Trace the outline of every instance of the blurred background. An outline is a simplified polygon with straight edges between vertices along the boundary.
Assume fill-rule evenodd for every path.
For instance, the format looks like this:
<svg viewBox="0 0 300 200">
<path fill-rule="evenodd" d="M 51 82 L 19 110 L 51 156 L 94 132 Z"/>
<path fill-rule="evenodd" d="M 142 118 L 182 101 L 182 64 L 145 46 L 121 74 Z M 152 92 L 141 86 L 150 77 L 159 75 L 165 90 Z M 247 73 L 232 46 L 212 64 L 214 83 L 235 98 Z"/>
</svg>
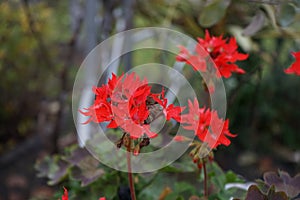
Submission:
<svg viewBox="0 0 300 200">
<path fill-rule="evenodd" d="M 241 51 L 250 55 L 248 60 L 238 64 L 247 72 L 243 75 L 236 75 L 224 81 L 226 89 L 228 105 L 227 116 L 230 120 L 230 131 L 239 135 L 232 140 L 232 145 L 228 148 L 221 147 L 216 153 L 216 160 L 224 170 L 230 169 L 249 180 L 260 178 L 265 171 L 283 169 L 293 175 L 300 171 L 300 77 L 286 74 L 282 71 L 295 61 L 290 52 L 300 51 L 300 1 L 270 0 L 190 0 L 183 1 L 175 0 L 86 0 L 63 0 L 59 1 L 43 0 L 1 0 L 0 5 L 0 93 L 0 171 L 0 200 L 39 199 L 50 199 L 57 190 L 61 190 L 60 186 L 48 186 L 46 178 L 38 178 L 34 166 L 37 161 L 48 155 L 58 155 L 64 152 L 64 149 L 77 143 L 76 132 L 72 117 L 71 102 L 72 89 L 76 74 L 82 61 L 95 46 L 113 34 L 132 28 L 154 26 L 164 27 L 179 31 L 194 38 L 203 37 L 206 28 L 214 35 L 235 36 Z M 120 64 L 128 67 L 135 66 L 135 59 L 122 59 Z M 148 55 L 140 55 L 139 59 L 146 59 Z"/>
</svg>

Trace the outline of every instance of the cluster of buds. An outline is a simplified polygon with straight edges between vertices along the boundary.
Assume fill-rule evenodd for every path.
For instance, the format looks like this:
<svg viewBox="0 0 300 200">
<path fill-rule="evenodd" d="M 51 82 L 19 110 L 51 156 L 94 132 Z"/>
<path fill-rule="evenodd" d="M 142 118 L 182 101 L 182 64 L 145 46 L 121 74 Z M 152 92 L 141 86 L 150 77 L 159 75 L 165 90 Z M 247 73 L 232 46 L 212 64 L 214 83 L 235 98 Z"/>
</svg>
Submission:
<svg viewBox="0 0 300 200">
<path fill-rule="evenodd" d="M 116 146 L 119 148 L 121 148 L 123 145 L 126 148 L 128 152 L 133 152 L 133 155 L 138 156 L 142 148 L 148 146 L 150 143 L 150 138 L 146 136 L 137 140 L 132 140 L 129 133 L 124 133 L 122 137 L 116 142 Z"/>
<path fill-rule="evenodd" d="M 207 148 L 202 145 L 205 143 L 198 142 L 194 142 L 190 145 L 193 146 L 195 146 L 188 155 L 192 158 L 193 162 L 197 165 L 198 169 L 202 169 L 203 165 L 204 164 L 208 162 L 212 162 L 214 160 L 214 156 L 213 151 L 211 151 Z M 203 147 L 205 148 L 200 148 Z"/>
</svg>

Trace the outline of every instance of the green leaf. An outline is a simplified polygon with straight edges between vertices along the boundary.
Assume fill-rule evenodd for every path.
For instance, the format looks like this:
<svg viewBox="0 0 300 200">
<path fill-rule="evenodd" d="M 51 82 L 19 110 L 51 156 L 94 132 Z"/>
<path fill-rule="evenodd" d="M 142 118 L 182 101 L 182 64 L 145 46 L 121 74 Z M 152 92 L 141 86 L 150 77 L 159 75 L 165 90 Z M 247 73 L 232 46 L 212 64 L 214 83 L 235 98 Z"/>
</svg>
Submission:
<svg viewBox="0 0 300 200">
<path fill-rule="evenodd" d="M 280 8 L 280 10 L 278 14 L 278 20 L 279 24 L 283 27 L 285 27 L 289 25 L 294 21 L 296 13 L 295 7 L 291 4 L 285 3 L 287 4 L 282 4 Z"/>
<path fill-rule="evenodd" d="M 236 175 L 233 171 L 229 171 L 225 174 L 226 178 L 226 183 L 236 183 L 243 182 L 242 179 L 239 178 L 237 174 Z"/>
<path fill-rule="evenodd" d="M 106 185 L 106 186 L 102 188 L 102 193 L 106 195 L 104 196 L 108 199 L 113 199 L 113 197 L 115 197 L 117 193 L 117 189 L 118 190 L 116 185 Z"/>
<path fill-rule="evenodd" d="M 231 1 L 229 0 L 215 0 L 213 1 L 204 7 L 198 19 L 199 24 L 204 27 L 210 27 L 214 25 L 220 21 L 225 15 L 227 9 Z"/>
<path fill-rule="evenodd" d="M 160 168 L 160 172 L 163 172 L 176 173 L 182 172 L 182 170 L 177 168 L 177 167 L 169 165 L 165 167 L 161 169 Z"/>
<path fill-rule="evenodd" d="M 166 200 L 183 200 L 185 199 L 181 196 L 177 196 L 179 195 L 176 193 L 172 193 L 168 195 L 165 199 Z"/>
<path fill-rule="evenodd" d="M 175 184 L 175 189 L 176 193 L 180 193 L 184 192 L 189 191 L 193 194 L 194 193 L 196 193 L 195 188 L 195 187 L 190 184 L 189 184 L 185 182 L 178 182 L 176 183 Z"/>
<path fill-rule="evenodd" d="M 208 164 L 207 166 L 209 170 L 209 176 L 211 180 L 212 183 L 220 190 L 222 190 L 224 187 L 226 183 L 226 178 L 225 174 L 222 169 L 218 166 L 216 162 L 212 162 L 209 166 Z"/>
</svg>

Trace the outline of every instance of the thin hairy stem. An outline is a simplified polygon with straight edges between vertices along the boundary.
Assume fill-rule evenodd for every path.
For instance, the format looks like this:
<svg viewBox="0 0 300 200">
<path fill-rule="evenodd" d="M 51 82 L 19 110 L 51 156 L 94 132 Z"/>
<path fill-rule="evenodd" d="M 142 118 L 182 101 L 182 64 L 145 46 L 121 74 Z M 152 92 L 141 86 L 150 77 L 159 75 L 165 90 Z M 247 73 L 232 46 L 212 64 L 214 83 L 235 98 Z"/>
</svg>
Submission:
<svg viewBox="0 0 300 200">
<path fill-rule="evenodd" d="M 204 160 L 203 164 L 203 168 L 204 178 L 204 184 L 203 182 L 204 186 L 204 196 L 207 200 L 208 198 L 208 189 L 207 184 L 208 180 L 206 167 L 206 163 Z"/>
<path fill-rule="evenodd" d="M 131 144 L 128 145 L 130 146 L 128 147 L 127 148 L 127 161 L 128 177 L 129 186 L 130 188 L 131 200 L 136 200 L 136 198 L 134 184 L 132 171 L 131 164 L 131 147 L 130 149 Z M 133 142 L 131 140 L 130 138 L 130 143 Z"/>
</svg>

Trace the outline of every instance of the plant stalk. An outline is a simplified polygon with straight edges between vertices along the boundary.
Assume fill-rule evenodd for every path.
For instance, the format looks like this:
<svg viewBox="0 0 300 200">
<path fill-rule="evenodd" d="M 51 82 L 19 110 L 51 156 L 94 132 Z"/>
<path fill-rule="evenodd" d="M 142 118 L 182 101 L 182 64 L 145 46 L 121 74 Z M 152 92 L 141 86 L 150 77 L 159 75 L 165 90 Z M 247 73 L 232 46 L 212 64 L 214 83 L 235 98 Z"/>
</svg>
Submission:
<svg viewBox="0 0 300 200">
<path fill-rule="evenodd" d="M 204 160 L 203 164 L 203 168 L 204 178 L 204 195 L 205 199 L 208 199 L 208 189 L 207 184 L 208 180 L 206 167 L 206 163 Z"/>
<path fill-rule="evenodd" d="M 131 150 L 130 145 L 131 147 L 131 142 L 132 142 L 130 138 L 130 143 L 128 148 L 127 146 L 127 153 L 126 155 L 127 159 L 128 179 L 130 189 L 131 199 L 132 200 L 136 200 L 136 198 L 134 184 L 132 171 L 131 164 Z"/>
</svg>

